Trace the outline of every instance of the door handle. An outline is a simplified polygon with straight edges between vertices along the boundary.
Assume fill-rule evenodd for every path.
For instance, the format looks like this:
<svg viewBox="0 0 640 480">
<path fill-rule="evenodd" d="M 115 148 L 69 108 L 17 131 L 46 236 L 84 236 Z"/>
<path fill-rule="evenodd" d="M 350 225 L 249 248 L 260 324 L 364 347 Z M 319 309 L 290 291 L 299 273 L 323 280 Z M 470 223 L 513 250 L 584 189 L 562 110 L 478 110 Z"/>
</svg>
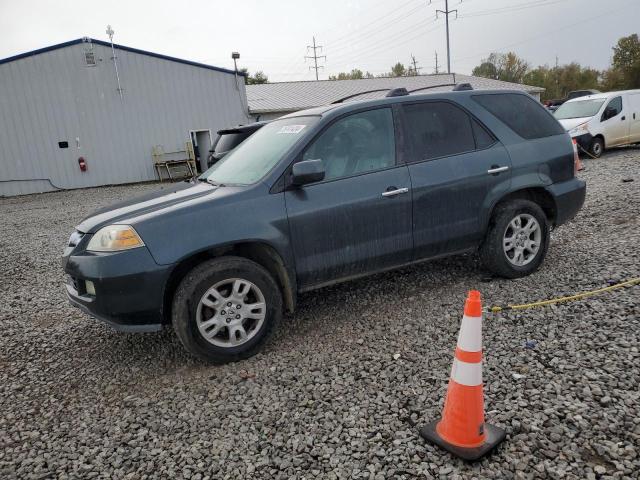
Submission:
<svg viewBox="0 0 640 480">
<path fill-rule="evenodd" d="M 386 192 L 382 192 L 382 196 L 385 197 L 391 197 L 396 196 L 402 194 L 408 193 L 409 189 L 405 187 L 406 188 L 401 188 L 397 189 L 394 187 L 389 187 Z"/>
<path fill-rule="evenodd" d="M 488 170 L 487 171 L 488 174 L 493 175 L 498 174 L 505 171 L 509 170 L 509 167 L 507 166 L 502 166 L 500 167 L 496 166 L 492 166 L 492 168 Z"/>
</svg>

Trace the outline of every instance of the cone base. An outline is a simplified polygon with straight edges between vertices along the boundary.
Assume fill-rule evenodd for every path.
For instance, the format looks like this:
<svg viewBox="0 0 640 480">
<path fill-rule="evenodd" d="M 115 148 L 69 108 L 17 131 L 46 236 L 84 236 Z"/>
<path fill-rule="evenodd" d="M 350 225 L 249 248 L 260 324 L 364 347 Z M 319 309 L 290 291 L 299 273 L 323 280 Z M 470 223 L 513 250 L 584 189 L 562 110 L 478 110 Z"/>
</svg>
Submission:
<svg viewBox="0 0 640 480">
<path fill-rule="evenodd" d="M 436 430 L 436 426 L 440 420 L 436 420 L 431 422 L 420 429 L 420 435 L 426 440 L 437 445 L 456 456 L 466 461 L 475 461 L 485 456 L 494 448 L 506 438 L 506 432 L 502 429 L 485 423 L 485 430 L 486 439 L 484 443 L 478 447 L 470 448 L 458 447 L 447 442 L 439 436 Z"/>
</svg>

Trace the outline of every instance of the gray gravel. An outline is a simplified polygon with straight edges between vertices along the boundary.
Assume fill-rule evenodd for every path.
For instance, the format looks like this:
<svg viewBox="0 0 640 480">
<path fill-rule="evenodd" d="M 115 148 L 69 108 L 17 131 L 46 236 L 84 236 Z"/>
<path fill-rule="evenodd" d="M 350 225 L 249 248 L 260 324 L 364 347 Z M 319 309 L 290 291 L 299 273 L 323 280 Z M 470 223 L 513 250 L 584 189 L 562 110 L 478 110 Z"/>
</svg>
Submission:
<svg viewBox="0 0 640 480">
<path fill-rule="evenodd" d="M 155 185 L 123 186 L 0 199 L 0 298 L 0 478 L 263 478 L 267 479 L 506 478 L 637 478 L 640 470 L 639 316 L 640 286 L 561 306 L 488 317 L 484 328 L 487 421 L 507 429 L 508 439 L 492 456 L 470 466 L 427 444 L 417 435 L 417 427 L 440 413 L 466 290 L 479 287 L 488 304 L 519 303 L 590 289 L 640 275 L 640 149 L 625 149 L 585 162 L 589 193 L 585 207 L 574 221 L 553 233 L 553 245 L 541 272 L 515 282 L 488 278 L 471 255 L 416 266 L 303 295 L 296 315 L 288 319 L 265 351 L 248 361 L 220 367 L 208 367 L 186 356 L 172 331 L 140 335 L 117 333 L 69 306 L 64 296 L 59 256 L 73 226 L 93 208 L 154 189 Z"/>
</svg>

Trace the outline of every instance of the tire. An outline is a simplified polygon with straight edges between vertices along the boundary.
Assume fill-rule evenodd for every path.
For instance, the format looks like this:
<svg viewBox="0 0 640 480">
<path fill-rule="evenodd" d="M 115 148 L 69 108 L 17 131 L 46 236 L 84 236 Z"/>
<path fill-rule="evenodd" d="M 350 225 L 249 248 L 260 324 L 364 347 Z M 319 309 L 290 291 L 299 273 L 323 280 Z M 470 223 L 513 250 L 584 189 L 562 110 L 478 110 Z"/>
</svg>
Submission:
<svg viewBox="0 0 640 480">
<path fill-rule="evenodd" d="M 253 356 L 260 350 L 276 328 L 282 317 L 282 295 L 274 279 L 264 267 L 245 258 L 229 256 L 207 261 L 191 270 L 180 283 L 173 298 L 172 311 L 172 321 L 175 332 L 187 351 L 193 355 L 210 363 L 219 364 L 237 361 Z M 230 302 L 232 306 L 228 311 L 224 310 Z M 233 295 L 235 287 L 240 291 Z M 254 306 L 264 304 L 263 308 Z"/>
<path fill-rule="evenodd" d="M 602 138 L 598 137 L 594 137 L 592 141 L 589 149 L 592 156 L 596 158 L 600 158 L 604 151 L 604 141 Z"/>
<path fill-rule="evenodd" d="M 498 205 L 493 213 L 487 233 L 479 252 L 481 260 L 486 269 L 499 276 L 512 279 L 523 277 L 532 273 L 540 267 L 546 255 L 550 239 L 550 229 L 549 222 L 544 212 L 538 204 L 529 200 L 517 199 Z M 523 232 L 519 238 L 513 223 L 518 216 L 521 220 L 521 225 L 526 229 L 529 223 L 524 223 L 533 218 L 537 222 L 539 234 Z M 521 245 L 524 245 L 532 249 L 535 243 L 539 244 L 535 254 Z M 508 245 L 513 247 L 507 252 L 507 237 L 514 239 Z M 522 248 L 524 248 L 521 257 L 515 253 Z M 516 260 L 522 260 L 523 264 L 518 265 Z M 535 222 L 530 223 L 535 228 Z"/>
</svg>

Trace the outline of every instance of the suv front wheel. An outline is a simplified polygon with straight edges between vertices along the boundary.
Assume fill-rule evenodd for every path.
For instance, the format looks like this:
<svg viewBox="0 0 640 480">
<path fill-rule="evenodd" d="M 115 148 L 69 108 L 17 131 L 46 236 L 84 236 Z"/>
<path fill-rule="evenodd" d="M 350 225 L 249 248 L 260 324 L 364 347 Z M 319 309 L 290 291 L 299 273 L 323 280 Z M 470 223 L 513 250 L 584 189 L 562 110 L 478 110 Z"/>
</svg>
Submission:
<svg viewBox="0 0 640 480">
<path fill-rule="evenodd" d="M 214 363 L 225 363 L 247 358 L 255 354 L 261 348 L 275 328 L 282 315 L 282 301 L 279 289 L 269 272 L 260 265 L 245 258 L 228 256 L 207 261 L 190 271 L 181 282 L 174 296 L 172 310 L 172 318 L 174 330 L 186 349 L 192 354 L 206 361 Z"/>
<path fill-rule="evenodd" d="M 508 278 L 518 278 L 528 275 L 538 269 L 545 257 L 549 242 L 550 232 L 549 222 L 545 214 L 539 205 L 529 200 L 514 200 L 498 206 L 493 214 L 490 225 L 483 244 L 480 249 L 480 258 L 486 268 L 497 275 Z"/>
</svg>

